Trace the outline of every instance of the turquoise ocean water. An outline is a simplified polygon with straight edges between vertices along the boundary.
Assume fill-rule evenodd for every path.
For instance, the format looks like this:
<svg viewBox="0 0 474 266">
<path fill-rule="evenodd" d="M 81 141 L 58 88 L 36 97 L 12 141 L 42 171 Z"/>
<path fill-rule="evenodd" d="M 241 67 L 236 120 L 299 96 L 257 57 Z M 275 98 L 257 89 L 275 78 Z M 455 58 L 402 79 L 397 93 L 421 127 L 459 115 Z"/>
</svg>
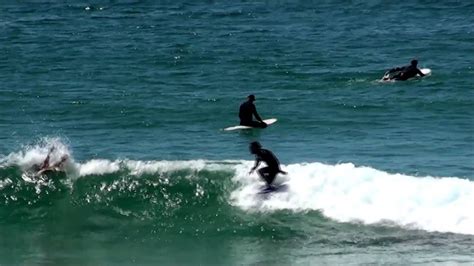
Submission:
<svg viewBox="0 0 474 266">
<path fill-rule="evenodd" d="M 417 264 L 453 263 L 471 265 L 474 261 L 474 96 L 473 88 L 474 36 L 474 4 L 470 1 L 335 1 L 141 1 L 5 1 L 0 4 L 0 265 L 216 265 Z M 255 174 L 248 175 L 253 159 L 248 150 L 248 143 L 257 140 L 276 154 L 289 174 L 278 179 L 288 184 L 288 190 L 265 198 L 256 194 L 262 184 Z M 221 129 L 238 124 L 238 107 L 248 94 L 256 94 L 256 105 L 262 118 L 278 117 L 278 122 L 267 129 L 227 132 Z M 67 153 L 70 157 L 65 173 L 56 173 L 43 180 L 27 181 L 28 169 L 44 160 L 50 146 L 55 146 L 52 161 Z M 407 64 L 416 57 L 421 68 L 431 68 L 432 76 L 403 82 L 382 83 L 378 81 L 388 68 Z"/>
</svg>

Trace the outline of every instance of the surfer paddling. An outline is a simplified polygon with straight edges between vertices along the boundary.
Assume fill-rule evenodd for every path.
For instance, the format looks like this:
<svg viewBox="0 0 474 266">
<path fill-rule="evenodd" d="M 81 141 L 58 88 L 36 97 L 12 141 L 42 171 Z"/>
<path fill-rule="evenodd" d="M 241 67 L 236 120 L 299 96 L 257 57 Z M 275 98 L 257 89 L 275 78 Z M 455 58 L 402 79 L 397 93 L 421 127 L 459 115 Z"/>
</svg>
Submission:
<svg viewBox="0 0 474 266">
<path fill-rule="evenodd" d="M 241 104 L 240 107 L 239 111 L 240 125 L 253 127 L 260 128 L 266 128 L 267 124 L 263 121 L 257 112 L 256 108 L 253 102 L 256 100 L 254 95 L 250 95 L 247 97 L 247 101 Z M 254 115 L 257 121 L 252 120 Z"/>
<path fill-rule="evenodd" d="M 421 77 L 425 76 L 420 69 L 419 70 L 417 66 L 418 62 L 416 59 L 412 60 L 410 65 L 406 66 L 393 68 L 387 71 L 384 76 L 383 80 L 399 80 L 404 81 L 411 78 L 415 77 L 416 75 L 420 75 Z"/>
<path fill-rule="evenodd" d="M 55 149 L 54 145 L 49 151 L 47 156 L 45 159 L 42 164 L 36 166 L 36 170 L 37 170 L 36 176 L 38 176 L 45 173 L 49 171 L 60 171 L 64 164 L 68 159 L 68 155 L 63 155 L 58 162 L 51 164 L 50 162 L 50 158 L 52 153 Z"/>
<path fill-rule="evenodd" d="M 259 175 L 267 184 L 267 188 L 271 188 L 272 184 L 276 177 L 277 173 L 288 174 L 280 169 L 280 164 L 278 160 L 274 154 L 270 151 L 266 149 L 263 149 L 260 143 L 255 141 L 251 143 L 249 147 L 250 153 L 255 155 L 255 163 L 254 167 L 250 170 L 249 174 L 253 173 L 257 168 L 262 161 L 268 165 L 258 170 Z"/>
</svg>

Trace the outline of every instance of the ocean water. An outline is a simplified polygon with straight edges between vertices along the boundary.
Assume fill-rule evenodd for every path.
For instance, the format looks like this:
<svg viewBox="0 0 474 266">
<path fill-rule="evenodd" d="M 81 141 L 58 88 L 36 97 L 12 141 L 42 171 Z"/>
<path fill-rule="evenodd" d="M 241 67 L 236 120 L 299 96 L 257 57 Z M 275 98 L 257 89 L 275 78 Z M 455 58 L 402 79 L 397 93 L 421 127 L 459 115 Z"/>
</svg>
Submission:
<svg viewBox="0 0 474 266">
<path fill-rule="evenodd" d="M 0 6 L 0 265 L 234 265 L 467 264 L 474 264 L 474 93 L 473 89 L 474 35 L 474 4 L 469 1 L 409 2 L 366 1 L 115 1 L 4 1 Z M 287 191 L 264 196 L 257 194 L 262 184 L 256 174 L 247 174 L 254 161 L 248 150 L 248 143 L 257 140 L 277 155 L 288 174 L 277 178 L 288 185 Z M 238 107 L 248 94 L 256 94 L 256 107 L 263 118 L 277 117 L 278 122 L 266 129 L 227 132 L 221 129 L 238 124 Z M 402 82 L 378 82 L 387 69 L 407 64 L 416 57 L 420 67 L 432 69 L 431 76 Z M 66 154 L 70 156 L 64 171 L 40 179 L 31 179 L 31 167 L 42 162 L 53 145 L 52 162 Z"/>
</svg>

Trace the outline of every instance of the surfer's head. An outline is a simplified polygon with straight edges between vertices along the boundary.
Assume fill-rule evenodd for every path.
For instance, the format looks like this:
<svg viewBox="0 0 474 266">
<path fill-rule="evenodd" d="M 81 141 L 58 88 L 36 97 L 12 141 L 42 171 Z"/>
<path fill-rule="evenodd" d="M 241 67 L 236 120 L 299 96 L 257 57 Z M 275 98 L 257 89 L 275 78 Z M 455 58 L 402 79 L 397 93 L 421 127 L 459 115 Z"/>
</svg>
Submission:
<svg viewBox="0 0 474 266">
<path fill-rule="evenodd" d="M 418 62 L 416 59 L 414 59 L 411 61 L 411 65 L 413 66 L 417 66 Z"/>
<path fill-rule="evenodd" d="M 250 153 L 255 154 L 262 148 L 261 144 L 259 142 L 255 141 L 256 142 L 251 142 L 249 146 Z"/>
<path fill-rule="evenodd" d="M 255 101 L 255 97 L 252 93 L 251 95 L 249 95 L 248 94 L 247 99 L 252 102 Z"/>
</svg>

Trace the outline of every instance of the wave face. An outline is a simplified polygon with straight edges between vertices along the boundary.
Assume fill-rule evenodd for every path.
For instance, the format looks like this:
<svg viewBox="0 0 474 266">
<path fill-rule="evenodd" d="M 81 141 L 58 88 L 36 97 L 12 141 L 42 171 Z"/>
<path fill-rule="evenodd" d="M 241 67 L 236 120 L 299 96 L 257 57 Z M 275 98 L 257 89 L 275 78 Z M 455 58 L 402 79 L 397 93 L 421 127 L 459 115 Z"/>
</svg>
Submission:
<svg viewBox="0 0 474 266">
<path fill-rule="evenodd" d="M 235 218 L 240 213 L 276 213 L 281 212 L 298 215 L 314 211 L 335 222 L 349 223 L 378 224 L 430 231 L 447 232 L 474 235 L 474 213 L 469 211 L 474 199 L 474 182 L 456 177 L 418 177 L 400 174 L 393 174 L 367 167 L 358 167 L 350 163 L 331 165 L 316 162 L 291 164 L 282 167 L 290 174 L 286 176 L 279 176 L 277 180 L 288 184 L 288 191 L 273 193 L 266 197 L 257 193 L 263 184 L 256 174 L 247 175 L 253 161 L 218 161 L 200 160 L 178 161 L 148 161 L 93 159 L 82 162 L 75 162 L 66 144 L 53 139 L 46 144 L 26 147 L 22 151 L 0 158 L 0 211 L 12 222 L 25 219 L 35 220 L 44 218 L 44 213 L 35 210 L 48 207 L 53 203 L 60 201 L 63 208 L 80 212 L 86 209 L 90 212 L 121 220 L 146 221 L 164 230 L 172 232 L 182 232 L 188 230 L 229 230 L 242 221 Z M 53 162 L 66 153 L 71 158 L 65 166 L 63 172 L 56 172 L 43 179 L 25 178 L 33 165 L 42 163 L 52 143 L 57 147 L 51 156 Z"/>
</svg>

